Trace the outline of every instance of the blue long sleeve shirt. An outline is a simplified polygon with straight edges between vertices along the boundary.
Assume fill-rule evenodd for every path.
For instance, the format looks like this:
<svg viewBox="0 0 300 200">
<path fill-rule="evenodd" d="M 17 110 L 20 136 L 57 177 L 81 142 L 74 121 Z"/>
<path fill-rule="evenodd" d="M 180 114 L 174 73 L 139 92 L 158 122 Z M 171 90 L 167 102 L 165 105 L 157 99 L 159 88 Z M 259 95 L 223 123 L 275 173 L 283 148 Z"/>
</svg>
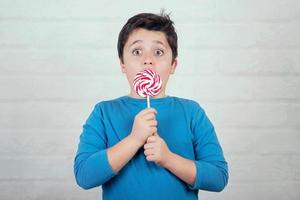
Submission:
<svg viewBox="0 0 300 200">
<path fill-rule="evenodd" d="M 196 168 L 196 176 L 194 184 L 190 185 L 184 182 L 171 172 L 153 162 L 147 161 L 142 146 L 137 152 L 133 158 L 117 173 L 113 171 L 109 162 L 106 149 L 113 146 L 130 134 L 134 120 L 135 115 L 147 107 L 146 99 L 138 99 L 127 96 L 123 96 L 116 99 L 101 102 L 96 105 L 83 126 L 83 130 L 80 136 L 80 140 L 74 163 L 74 172 L 77 183 L 81 188 L 88 189 L 102 185 L 102 196 L 104 200 L 143 200 L 161 200 L 165 199 L 180 200 L 193 200 L 198 199 L 198 190 L 220 191 L 226 186 L 228 179 L 228 172 L 227 163 L 225 159 L 214 128 L 204 111 L 198 103 L 192 100 L 169 96 L 163 98 L 151 99 L 151 106 L 157 110 L 156 120 L 158 121 L 157 131 L 160 137 L 163 138 L 171 151 L 183 157 L 194 161 Z"/>
</svg>

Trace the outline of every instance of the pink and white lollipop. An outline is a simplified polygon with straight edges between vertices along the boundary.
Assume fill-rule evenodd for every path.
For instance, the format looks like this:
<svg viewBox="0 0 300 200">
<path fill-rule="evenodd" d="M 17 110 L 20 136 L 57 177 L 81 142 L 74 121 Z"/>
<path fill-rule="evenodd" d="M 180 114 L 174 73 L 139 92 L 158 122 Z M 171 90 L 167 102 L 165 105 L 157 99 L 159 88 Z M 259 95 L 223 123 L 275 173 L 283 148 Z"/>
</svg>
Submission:
<svg viewBox="0 0 300 200">
<path fill-rule="evenodd" d="M 136 93 L 142 97 L 147 97 L 147 107 L 150 108 L 150 102 L 149 98 L 155 96 L 160 93 L 161 88 L 162 86 L 162 82 L 158 73 L 155 72 L 150 69 L 146 69 L 146 70 L 140 72 L 136 74 L 135 79 L 134 77 L 133 85 L 136 92 Z"/>
</svg>

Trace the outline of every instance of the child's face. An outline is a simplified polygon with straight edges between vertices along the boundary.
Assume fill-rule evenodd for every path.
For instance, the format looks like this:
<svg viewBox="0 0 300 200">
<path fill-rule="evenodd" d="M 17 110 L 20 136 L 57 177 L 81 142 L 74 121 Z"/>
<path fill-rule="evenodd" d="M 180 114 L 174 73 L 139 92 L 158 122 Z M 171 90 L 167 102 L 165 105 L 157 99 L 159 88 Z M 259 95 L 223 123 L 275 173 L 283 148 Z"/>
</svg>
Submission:
<svg viewBox="0 0 300 200">
<path fill-rule="evenodd" d="M 177 60 L 175 59 L 172 63 L 172 52 L 171 48 L 168 43 L 166 37 L 164 33 L 159 31 L 151 31 L 144 29 L 139 28 L 135 30 L 130 34 L 128 39 L 124 47 L 123 52 L 123 59 L 124 63 L 120 62 L 122 72 L 126 74 L 131 89 L 130 96 L 138 97 L 134 90 L 132 85 L 135 75 L 139 72 L 145 69 L 149 68 L 156 72 L 160 75 L 162 82 L 162 88 L 161 92 L 157 97 L 161 97 L 165 95 L 165 88 L 170 74 L 173 74 L 177 65 Z"/>
</svg>

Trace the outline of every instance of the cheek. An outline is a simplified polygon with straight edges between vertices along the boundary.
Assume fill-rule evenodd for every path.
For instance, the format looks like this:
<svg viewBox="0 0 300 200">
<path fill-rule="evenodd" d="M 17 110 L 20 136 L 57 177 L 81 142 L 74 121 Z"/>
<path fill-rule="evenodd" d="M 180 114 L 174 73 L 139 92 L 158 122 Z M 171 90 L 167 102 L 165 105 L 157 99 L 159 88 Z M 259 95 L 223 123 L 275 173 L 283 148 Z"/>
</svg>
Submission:
<svg viewBox="0 0 300 200">
<path fill-rule="evenodd" d="M 131 85 L 132 85 L 136 75 L 138 72 L 133 71 L 129 73 L 127 73 L 127 75 L 128 79 Z"/>
<path fill-rule="evenodd" d="M 132 85 L 135 75 L 136 74 L 131 73 L 129 75 L 128 73 L 128 78 Z"/>
<path fill-rule="evenodd" d="M 133 56 L 133 55 L 129 53 L 125 53 L 127 54 L 124 54 L 124 61 L 128 63 L 135 63 L 139 61 L 140 61 L 141 57 L 137 56 Z"/>
<path fill-rule="evenodd" d="M 166 60 L 162 61 L 158 63 L 158 67 L 160 68 L 161 73 L 169 73 L 171 69 L 172 61 L 170 60 Z"/>
<path fill-rule="evenodd" d="M 167 78 L 165 75 L 161 75 L 160 77 L 163 84 L 164 86 L 166 84 Z"/>
<path fill-rule="evenodd" d="M 159 72 L 161 80 L 162 80 L 163 84 L 164 86 L 169 79 L 171 70 L 170 72 L 170 68 L 167 68 L 163 71 Z"/>
</svg>

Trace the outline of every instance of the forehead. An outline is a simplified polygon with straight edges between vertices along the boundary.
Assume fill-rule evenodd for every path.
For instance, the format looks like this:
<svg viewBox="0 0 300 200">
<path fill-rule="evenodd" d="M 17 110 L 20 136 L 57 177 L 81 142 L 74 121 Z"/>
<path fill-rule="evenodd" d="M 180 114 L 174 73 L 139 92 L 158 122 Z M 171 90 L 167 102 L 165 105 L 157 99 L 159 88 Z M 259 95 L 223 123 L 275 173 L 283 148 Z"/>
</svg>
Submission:
<svg viewBox="0 0 300 200">
<path fill-rule="evenodd" d="M 133 30 L 131 34 L 130 34 L 126 43 L 125 46 L 127 45 L 127 46 L 131 44 L 136 41 L 144 42 L 148 42 L 161 43 L 166 46 L 168 46 L 168 44 L 165 33 L 160 31 L 152 31 L 141 28 L 140 28 Z"/>
</svg>

